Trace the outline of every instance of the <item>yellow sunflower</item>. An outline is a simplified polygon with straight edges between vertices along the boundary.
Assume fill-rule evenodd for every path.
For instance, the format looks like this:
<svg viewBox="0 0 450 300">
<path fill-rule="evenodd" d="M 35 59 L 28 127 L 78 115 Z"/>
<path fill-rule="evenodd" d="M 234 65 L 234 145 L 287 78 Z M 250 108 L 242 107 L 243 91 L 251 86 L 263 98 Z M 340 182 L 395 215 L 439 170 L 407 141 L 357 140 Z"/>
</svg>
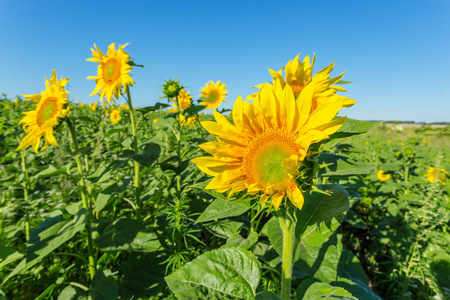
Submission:
<svg viewBox="0 0 450 300">
<path fill-rule="evenodd" d="M 129 110 L 129 105 L 124 103 L 122 103 L 121 106 L 121 108 L 125 110 Z"/>
<path fill-rule="evenodd" d="M 303 60 L 303 62 L 299 60 L 299 54 L 294 59 L 289 61 L 286 66 L 277 72 L 270 69 L 269 70 L 273 78 L 273 85 L 276 86 L 278 82 L 282 89 L 287 85 L 289 85 L 297 98 L 301 95 L 302 91 L 310 84 L 314 84 L 314 95 L 312 99 L 311 112 L 321 108 L 330 103 L 339 102 L 343 103 L 343 107 L 349 107 L 357 102 L 347 97 L 335 94 L 339 91 L 344 93 L 346 90 L 340 86 L 335 85 L 342 79 L 344 73 L 334 78 L 329 78 L 329 76 L 334 67 L 334 63 L 317 72 L 313 77 L 312 71 L 315 61 L 315 55 L 313 56 L 312 63 L 310 61 L 310 57 L 306 56 Z M 255 98 L 256 93 L 247 97 L 247 99 L 251 99 Z M 284 71 L 285 77 L 283 77 L 283 69 Z M 261 85 L 256 86 L 260 87 Z"/>
<path fill-rule="evenodd" d="M 116 124 L 118 124 L 121 119 L 120 113 L 120 109 L 113 109 L 110 115 L 110 119 L 111 123 Z"/>
<path fill-rule="evenodd" d="M 92 111 L 96 111 L 96 110 L 98 106 L 98 102 L 94 102 L 96 103 L 91 103 L 90 102 L 89 107 Z"/>
<path fill-rule="evenodd" d="M 93 58 L 88 58 L 87 61 L 99 63 L 97 76 L 90 76 L 86 79 L 96 79 L 96 86 L 94 90 L 90 95 L 91 96 L 99 93 L 101 100 L 105 99 L 105 103 L 114 102 L 114 98 L 116 99 L 120 98 L 122 86 L 124 88 L 123 93 L 126 93 L 129 86 L 131 86 L 135 83 L 132 79 L 129 73 L 132 71 L 132 67 L 128 63 L 131 57 L 122 49 L 129 44 L 119 45 L 119 49 L 116 51 L 114 42 L 108 48 L 107 55 L 104 55 L 102 51 L 94 44 L 95 50 L 91 48 Z"/>
<path fill-rule="evenodd" d="M 39 152 L 40 140 L 43 135 L 45 143 L 40 151 L 41 151 L 47 148 L 49 144 L 56 146 L 58 146 L 57 142 L 53 134 L 53 128 L 58 124 L 60 120 L 66 117 L 70 109 L 67 97 L 68 92 L 64 90 L 65 86 L 70 79 L 62 79 L 58 80 L 55 69 L 53 70 L 51 79 L 46 78 L 46 88 L 41 94 L 29 95 L 24 95 L 27 99 L 37 102 L 36 109 L 22 114 L 26 115 L 20 120 L 19 124 L 23 124 L 23 128 L 27 134 L 20 143 L 16 151 L 31 146 L 36 154 Z"/>
<path fill-rule="evenodd" d="M 443 168 L 440 169 L 436 168 L 430 166 L 428 169 L 426 174 L 425 175 L 426 179 L 431 183 L 437 182 L 441 182 L 444 185 L 446 185 L 447 178 L 449 175 L 449 173 Z"/>
<path fill-rule="evenodd" d="M 188 108 L 192 105 L 192 98 L 193 96 L 188 93 L 190 92 L 186 92 L 185 89 L 181 89 L 178 96 L 178 103 L 181 110 L 182 111 L 183 111 Z"/>
<path fill-rule="evenodd" d="M 238 97 L 232 111 L 233 125 L 220 113 L 212 111 L 217 122 L 209 121 L 201 122 L 202 126 L 218 140 L 205 143 L 199 146 L 213 156 L 202 157 L 191 160 L 204 172 L 214 177 L 206 187 L 221 192 L 230 191 L 229 195 L 247 189 L 247 194 L 263 193 L 259 201 L 264 202 L 270 198 L 274 208 L 278 209 L 285 196 L 297 207 L 301 210 L 304 200 L 303 195 L 296 181 L 298 174 L 298 169 L 305 157 L 309 155 L 308 149 L 310 145 L 325 139 L 340 128 L 346 118 L 331 121 L 342 107 L 342 103 L 333 103 L 310 114 L 314 85 L 308 85 L 302 94 L 301 101 L 297 101 L 292 90 L 289 85 L 284 89 L 275 89 L 269 84 L 264 84 L 252 104 Z"/>
<path fill-rule="evenodd" d="M 391 178 L 391 174 L 385 173 L 385 171 L 381 170 L 380 169 L 377 173 L 377 178 L 381 181 L 385 181 Z"/>
<path fill-rule="evenodd" d="M 198 119 L 196 115 L 191 116 L 187 118 L 182 114 L 179 115 L 180 119 L 180 124 L 181 126 L 185 126 L 194 127 L 196 122 L 198 121 Z"/>
<path fill-rule="evenodd" d="M 204 86 L 200 91 L 201 92 L 200 97 L 204 97 L 208 99 L 208 101 L 206 101 L 200 102 L 201 105 L 206 106 L 206 109 L 218 109 L 219 105 L 224 101 L 226 102 L 225 98 L 227 95 L 226 85 L 218 80 L 215 84 L 213 81 L 211 81 Z"/>
</svg>

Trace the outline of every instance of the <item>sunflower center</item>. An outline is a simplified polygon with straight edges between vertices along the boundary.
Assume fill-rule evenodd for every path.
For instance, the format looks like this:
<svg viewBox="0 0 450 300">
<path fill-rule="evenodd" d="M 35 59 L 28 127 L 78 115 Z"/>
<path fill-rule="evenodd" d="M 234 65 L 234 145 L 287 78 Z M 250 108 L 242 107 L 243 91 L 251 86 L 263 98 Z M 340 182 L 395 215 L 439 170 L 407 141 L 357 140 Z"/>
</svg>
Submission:
<svg viewBox="0 0 450 300">
<path fill-rule="evenodd" d="M 211 91 L 208 95 L 209 102 L 214 102 L 218 99 L 219 95 L 217 91 Z"/>
<path fill-rule="evenodd" d="M 281 130 L 273 129 L 265 132 L 257 136 L 250 141 L 249 144 L 244 153 L 243 160 L 243 170 L 249 183 L 260 183 L 264 184 L 273 183 L 279 183 L 289 179 L 288 172 L 288 167 L 284 164 L 284 160 L 289 158 L 292 155 L 299 155 L 299 145 L 295 144 L 296 136 L 293 134 L 289 134 Z"/>
<path fill-rule="evenodd" d="M 57 110 L 57 105 L 58 99 L 54 97 L 50 97 L 45 100 L 37 114 L 37 122 L 39 126 L 41 126 L 49 119 L 53 117 L 56 113 L 58 109 Z"/>
<path fill-rule="evenodd" d="M 120 72 L 121 66 L 120 62 L 116 59 L 115 58 L 111 58 L 104 64 L 103 69 L 103 78 L 106 84 L 111 84 L 117 80 L 120 76 Z"/>
<path fill-rule="evenodd" d="M 295 96 L 298 96 L 301 92 L 303 90 L 304 86 L 297 84 L 292 84 L 290 85 L 293 92 Z"/>
</svg>

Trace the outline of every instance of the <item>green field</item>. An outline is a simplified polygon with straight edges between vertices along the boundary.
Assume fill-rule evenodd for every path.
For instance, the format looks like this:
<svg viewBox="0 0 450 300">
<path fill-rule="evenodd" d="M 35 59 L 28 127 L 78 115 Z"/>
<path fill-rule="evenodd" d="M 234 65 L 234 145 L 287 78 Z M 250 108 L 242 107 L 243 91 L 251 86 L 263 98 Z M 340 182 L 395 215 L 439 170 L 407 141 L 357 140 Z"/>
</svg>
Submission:
<svg viewBox="0 0 450 300">
<path fill-rule="evenodd" d="M 209 177 L 189 160 L 206 154 L 197 146 L 214 138 L 197 122 L 191 126 L 177 127 L 177 115 L 157 106 L 135 109 L 139 147 L 134 149 L 129 110 L 122 109 L 119 124 L 113 124 L 101 105 L 95 110 L 72 102 L 70 118 L 77 130 L 78 150 L 73 147 L 69 125 L 61 123 L 54 133 L 60 147 L 52 146 L 36 155 L 31 148 L 15 151 L 25 133 L 18 124 L 23 112 L 32 110 L 32 102 L 16 101 L 3 96 L 0 104 L 0 299 L 142 299 L 183 299 L 191 295 L 191 299 L 279 299 L 281 263 L 280 228 L 272 215 L 273 210 L 241 192 L 231 197 L 204 188 Z M 331 164 L 321 169 L 315 181 L 338 200 L 328 205 L 326 195 L 315 193 L 305 195 L 305 207 L 295 215 L 314 232 L 308 236 L 304 233 L 295 247 L 292 286 L 292 299 L 450 299 L 450 209 L 448 176 L 442 173 L 431 183 L 425 175 L 430 167 L 450 170 L 450 127 L 417 126 L 399 131 L 380 123 L 363 135 L 354 130 L 321 146 L 320 162 Z M 87 211 L 80 196 L 81 180 L 89 202 Z M 140 187 L 136 190 L 134 180 L 136 162 L 139 166 Z M 90 276 L 88 252 L 95 261 L 95 276 Z M 386 180 L 380 180 L 376 173 L 383 170 Z M 200 114 L 200 120 L 212 120 L 212 116 Z M 305 223 L 306 216 L 319 221 Z M 210 281 L 207 285 L 201 276 L 209 276 Z M 91 214 L 90 224 L 86 225 L 87 214 Z M 367 129 L 376 124 L 364 123 Z M 92 242 L 89 250 L 88 231 Z"/>
</svg>

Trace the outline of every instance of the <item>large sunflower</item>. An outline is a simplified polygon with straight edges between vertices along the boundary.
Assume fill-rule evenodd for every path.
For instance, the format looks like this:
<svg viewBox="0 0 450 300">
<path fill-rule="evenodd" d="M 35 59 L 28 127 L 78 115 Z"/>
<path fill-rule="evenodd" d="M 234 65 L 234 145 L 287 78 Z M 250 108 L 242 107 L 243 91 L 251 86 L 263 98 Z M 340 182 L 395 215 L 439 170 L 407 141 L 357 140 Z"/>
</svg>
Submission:
<svg viewBox="0 0 450 300">
<path fill-rule="evenodd" d="M 213 111 L 216 122 L 210 121 L 205 121 L 201 123 L 204 128 L 219 140 L 205 143 L 199 146 L 213 156 L 196 158 L 192 160 L 203 172 L 214 177 L 206 188 L 224 192 L 230 190 L 230 194 L 247 189 L 247 194 L 255 194 L 262 191 L 261 201 L 265 201 L 270 198 L 274 207 L 278 209 L 282 201 L 287 196 L 296 207 L 301 209 L 304 201 L 302 193 L 296 180 L 298 175 L 298 169 L 305 157 L 309 154 L 308 150 L 311 144 L 321 141 L 339 129 L 345 120 L 343 117 L 331 122 L 343 104 L 341 103 L 332 103 L 310 114 L 312 100 L 314 89 L 314 84 L 308 85 L 303 91 L 299 102 L 290 87 L 274 89 L 270 84 L 264 84 L 252 103 L 243 100 L 239 97 L 236 101 L 232 111 L 233 125 L 220 113 Z"/>
<path fill-rule="evenodd" d="M 37 102 L 37 105 L 35 110 L 23 113 L 25 116 L 20 120 L 19 124 L 23 124 L 23 128 L 27 134 L 20 143 L 16 151 L 32 146 L 34 152 L 38 153 L 40 144 L 40 140 L 43 135 L 45 143 L 40 151 L 41 151 L 47 148 L 49 144 L 56 146 L 58 146 L 57 142 L 53 134 L 53 129 L 59 122 L 59 120 L 66 117 L 70 109 L 67 97 L 68 92 L 64 90 L 65 86 L 70 79 L 62 79 L 58 80 L 55 70 L 53 70 L 51 79 L 46 78 L 46 88 L 41 94 L 29 95 L 24 95 L 27 99 Z"/>
<path fill-rule="evenodd" d="M 346 90 L 340 86 L 333 84 L 338 84 L 344 75 L 344 73 L 334 78 L 329 78 L 329 76 L 334 67 L 334 63 L 317 72 L 313 77 L 312 72 L 315 61 L 315 55 L 313 56 L 312 63 L 310 61 L 310 57 L 306 56 L 303 60 L 303 62 L 299 60 L 299 54 L 294 59 L 289 61 L 284 68 L 277 72 L 270 69 L 269 70 L 273 78 L 274 87 L 278 83 L 283 88 L 288 84 L 297 98 L 301 95 L 302 91 L 310 84 L 314 83 L 314 94 L 312 99 L 311 112 L 328 104 L 336 102 L 341 102 L 344 107 L 349 107 L 356 103 L 353 99 L 335 94 L 339 91 L 344 93 Z M 257 93 L 248 96 L 247 99 L 254 99 Z M 283 78 L 283 69 L 285 75 Z M 259 85 L 256 87 L 260 87 L 263 85 Z"/>
<path fill-rule="evenodd" d="M 105 103 L 114 102 L 114 96 L 117 100 L 120 96 L 122 87 L 123 85 L 124 91 L 122 92 L 126 93 L 129 86 L 131 86 L 135 83 L 132 79 L 129 73 L 132 71 L 132 67 L 128 63 L 131 57 L 122 49 L 129 44 L 119 45 L 119 49 L 116 51 L 114 42 L 108 48 L 107 55 L 104 55 L 102 51 L 94 44 L 95 50 L 91 48 L 93 58 L 88 58 L 87 61 L 99 63 L 97 76 L 90 76 L 86 79 L 96 79 L 96 86 L 94 90 L 89 96 L 99 93 L 102 101 L 105 97 Z"/>
<path fill-rule="evenodd" d="M 213 81 L 211 81 L 204 86 L 200 91 L 201 92 L 200 97 L 203 97 L 209 99 L 199 103 L 204 106 L 206 106 L 206 109 L 218 109 L 219 105 L 224 101 L 226 102 L 225 98 L 227 95 L 226 85 L 218 80 L 215 84 Z"/>
</svg>

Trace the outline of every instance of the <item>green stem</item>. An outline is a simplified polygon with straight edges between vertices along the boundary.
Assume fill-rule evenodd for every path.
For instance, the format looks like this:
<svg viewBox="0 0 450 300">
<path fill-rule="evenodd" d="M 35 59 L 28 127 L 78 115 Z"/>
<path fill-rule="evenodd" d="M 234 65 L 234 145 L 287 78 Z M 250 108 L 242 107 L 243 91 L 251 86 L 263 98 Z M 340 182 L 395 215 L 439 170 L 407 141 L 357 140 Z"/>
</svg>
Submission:
<svg viewBox="0 0 450 300">
<path fill-rule="evenodd" d="M 140 183 L 140 164 L 136 161 L 134 161 L 134 168 L 135 172 L 134 177 L 134 181 L 136 200 L 135 205 L 136 219 L 141 220 L 140 194 L 141 190 Z M 134 111 L 131 99 L 131 96 L 129 88 L 127 88 L 127 103 L 129 107 L 131 123 L 132 123 L 133 146 L 133 150 L 137 155 L 138 149 L 138 145 L 137 132 L 136 134 L 137 129 L 136 127 Z"/>
<path fill-rule="evenodd" d="M 89 262 L 89 266 L 90 278 L 93 279 L 96 269 L 96 265 L 93 248 L 92 231 L 91 225 L 92 215 L 91 205 L 87 196 L 86 186 L 84 176 L 82 163 L 79 154 L 75 152 L 74 159 L 75 159 L 80 177 L 79 184 L 81 192 L 81 195 L 83 206 L 87 211 L 86 223 L 87 237 L 88 248 Z M 78 144 L 75 126 L 74 125 L 69 118 L 65 118 L 66 121 L 70 130 L 73 142 L 74 151 L 78 153 Z"/>
<path fill-rule="evenodd" d="M 293 255 L 295 235 L 295 223 L 288 214 L 288 211 L 284 211 L 279 213 L 280 226 L 282 230 L 283 242 L 282 262 L 281 293 L 281 298 L 284 300 L 291 300 L 291 283 L 292 279 L 293 259 Z"/>
<path fill-rule="evenodd" d="M 177 117 L 177 125 L 178 130 L 177 141 L 177 153 L 178 163 L 178 167 L 180 167 L 181 163 L 181 144 L 182 130 L 180 114 L 182 113 L 179 104 L 178 96 L 176 99 L 177 109 L 179 113 Z M 177 174 L 177 194 L 179 200 L 181 197 L 181 174 Z"/>
<path fill-rule="evenodd" d="M 28 191 L 30 187 L 30 183 L 27 165 L 26 160 L 26 154 L 25 149 L 20 150 L 21 159 L 21 163 L 22 169 L 25 175 L 25 179 L 26 181 L 24 189 L 24 199 L 27 205 L 26 206 L 25 216 L 26 220 L 25 221 L 25 226 L 26 240 L 28 243 L 29 239 L 30 232 L 29 225 L 29 218 L 28 207 L 29 209 L 28 203 L 29 199 L 28 198 Z"/>
</svg>

